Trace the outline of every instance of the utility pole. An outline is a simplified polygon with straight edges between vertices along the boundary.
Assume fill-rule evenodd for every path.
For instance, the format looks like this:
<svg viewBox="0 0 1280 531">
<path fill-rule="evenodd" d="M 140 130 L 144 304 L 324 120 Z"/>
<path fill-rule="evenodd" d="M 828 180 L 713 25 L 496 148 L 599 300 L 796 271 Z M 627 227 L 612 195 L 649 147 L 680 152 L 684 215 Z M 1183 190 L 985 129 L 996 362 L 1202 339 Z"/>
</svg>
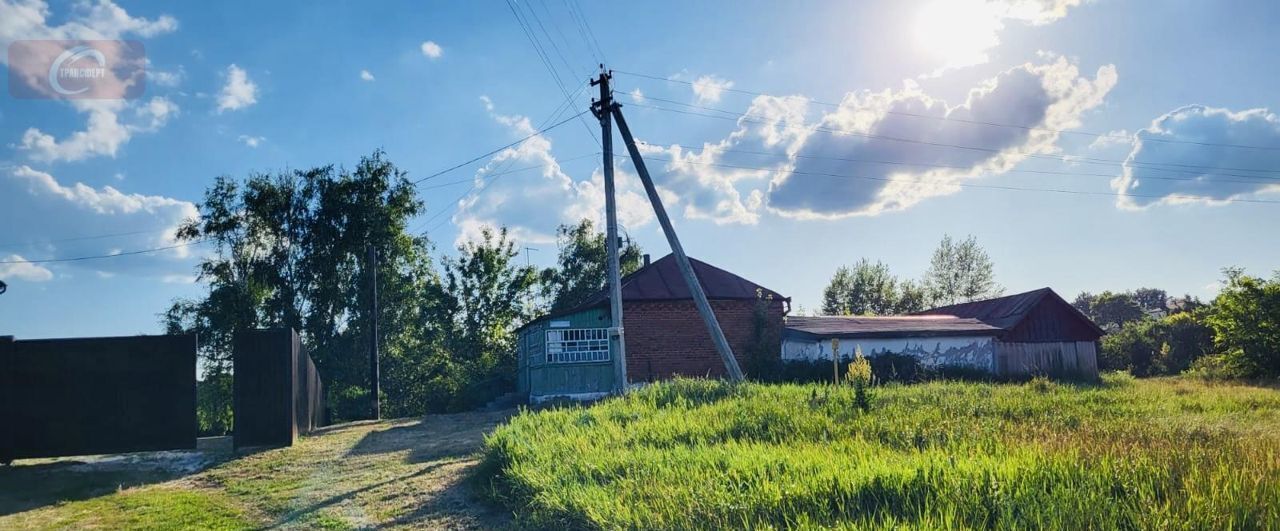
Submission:
<svg viewBox="0 0 1280 531">
<path fill-rule="evenodd" d="M 625 393 L 628 387 L 623 319 L 623 304 L 621 291 L 614 172 L 613 164 L 611 110 L 614 106 L 610 86 L 611 72 L 605 70 L 601 64 L 601 72 L 598 78 L 591 81 L 591 85 L 600 87 L 600 99 L 592 103 L 591 111 L 600 121 L 602 133 L 603 167 L 603 176 L 605 191 L 608 280 L 611 318 L 610 339 L 616 342 L 613 361 L 614 369 L 614 393 L 619 394 Z"/>
<path fill-rule="evenodd" d="M 366 266 L 369 270 L 368 277 L 371 306 L 370 310 L 369 327 L 370 355 L 370 387 L 372 418 L 380 421 L 380 380 L 378 318 L 379 312 L 377 282 L 378 255 L 374 245 L 367 245 L 367 259 Z"/>
<path fill-rule="evenodd" d="M 627 147 L 636 170 L 640 177 L 652 206 L 675 257 L 681 273 L 685 280 L 698 310 L 721 357 L 731 382 L 740 382 L 744 380 L 744 375 L 719 324 L 717 319 L 682 247 L 629 129 L 621 112 L 621 106 L 613 102 L 609 109 L 617 122 L 619 130 Z M 612 198 L 611 177 L 611 167 L 606 164 L 606 189 Z M 606 144 L 606 158 L 610 157 L 609 148 L 610 144 Z"/>
</svg>

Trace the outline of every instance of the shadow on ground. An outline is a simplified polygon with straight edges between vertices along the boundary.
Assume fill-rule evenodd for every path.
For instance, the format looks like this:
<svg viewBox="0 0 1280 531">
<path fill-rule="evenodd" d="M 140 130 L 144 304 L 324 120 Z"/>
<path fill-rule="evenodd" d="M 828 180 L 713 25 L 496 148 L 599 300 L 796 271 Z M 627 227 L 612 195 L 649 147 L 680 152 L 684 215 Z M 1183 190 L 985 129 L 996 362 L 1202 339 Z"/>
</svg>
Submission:
<svg viewBox="0 0 1280 531">
<path fill-rule="evenodd" d="M 123 489 L 158 483 L 189 476 L 247 453 L 232 451 L 231 437 L 200 438 L 196 450 L 147 452 L 57 458 L 17 460 L 11 466 L 0 466 L 0 517 L 63 502 L 84 500 L 116 492 Z"/>
</svg>

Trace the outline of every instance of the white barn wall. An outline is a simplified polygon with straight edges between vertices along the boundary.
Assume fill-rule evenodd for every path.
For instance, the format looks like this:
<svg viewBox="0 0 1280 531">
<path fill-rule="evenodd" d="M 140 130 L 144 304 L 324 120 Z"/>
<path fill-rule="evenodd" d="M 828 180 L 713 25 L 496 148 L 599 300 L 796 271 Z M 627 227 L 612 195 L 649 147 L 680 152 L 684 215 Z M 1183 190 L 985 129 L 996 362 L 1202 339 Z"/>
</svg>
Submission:
<svg viewBox="0 0 1280 531">
<path fill-rule="evenodd" d="M 912 356 L 918 358 L 924 367 L 961 366 L 995 372 L 995 341 L 993 336 L 940 336 L 935 337 L 863 338 L 842 338 L 839 342 L 839 356 L 843 359 L 852 359 L 856 348 L 860 347 L 864 356 L 871 357 L 886 353 Z M 831 339 L 783 338 L 782 361 L 818 361 L 831 359 Z"/>
</svg>

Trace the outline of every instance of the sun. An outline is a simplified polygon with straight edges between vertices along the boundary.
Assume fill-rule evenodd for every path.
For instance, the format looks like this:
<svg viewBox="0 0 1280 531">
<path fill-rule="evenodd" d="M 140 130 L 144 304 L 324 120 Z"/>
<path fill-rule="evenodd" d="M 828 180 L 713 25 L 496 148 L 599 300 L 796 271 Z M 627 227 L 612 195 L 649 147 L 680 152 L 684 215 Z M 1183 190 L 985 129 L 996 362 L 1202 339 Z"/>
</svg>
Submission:
<svg viewBox="0 0 1280 531">
<path fill-rule="evenodd" d="M 999 44 L 998 32 L 1003 26 L 998 12 L 992 5 L 980 0 L 935 0 L 922 6 L 917 14 L 914 29 L 915 43 L 919 51 L 933 59 L 943 62 L 942 68 L 956 68 L 982 63 L 988 60 L 987 51 Z"/>
</svg>

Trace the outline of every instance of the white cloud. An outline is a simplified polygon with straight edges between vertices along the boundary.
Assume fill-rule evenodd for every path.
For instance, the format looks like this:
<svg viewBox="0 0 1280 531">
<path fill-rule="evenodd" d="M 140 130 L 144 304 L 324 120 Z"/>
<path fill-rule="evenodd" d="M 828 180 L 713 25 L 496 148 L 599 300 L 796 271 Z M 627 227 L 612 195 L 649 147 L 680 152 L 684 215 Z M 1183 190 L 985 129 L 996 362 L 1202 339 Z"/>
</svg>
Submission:
<svg viewBox="0 0 1280 531">
<path fill-rule="evenodd" d="M 443 55 L 443 50 L 441 46 L 433 41 L 426 41 L 421 44 L 420 49 L 423 55 L 433 60 L 438 59 Z"/>
<path fill-rule="evenodd" d="M 587 179 L 575 179 L 565 172 L 552 152 L 552 142 L 547 136 L 537 136 L 516 146 L 503 150 L 490 159 L 475 175 L 476 189 L 460 202 L 459 209 L 452 219 L 459 228 L 458 243 L 475 239 L 483 227 L 507 227 L 516 240 L 527 243 L 549 243 L 555 241 L 555 230 L 561 223 L 575 223 L 584 217 L 600 223 L 603 217 L 603 177 L 598 167 Z M 615 177 L 618 185 L 619 221 L 624 227 L 635 228 L 647 224 L 653 217 L 636 177 L 619 167 Z M 513 136 L 522 137 L 535 131 L 527 116 L 495 114 L 491 100 L 482 96 L 482 101 L 494 120 L 510 129 Z M 535 168 L 508 175 L 494 174 L 523 168 Z"/>
<path fill-rule="evenodd" d="M 175 31 L 178 27 L 178 21 L 169 15 L 162 15 L 154 19 L 130 16 L 124 9 L 107 0 L 95 2 L 80 2 L 74 5 L 65 23 L 55 26 L 48 24 L 51 12 L 48 4 L 41 0 L 15 0 L 11 1 L 0 1 L 0 48 L 7 48 L 12 41 L 20 39 L 72 39 L 93 40 L 116 39 L 128 36 L 147 38 Z M 0 62 L 7 62 L 7 54 L 0 54 Z"/>
<path fill-rule="evenodd" d="M 694 147 L 647 145 L 642 149 L 667 165 L 653 176 L 660 189 L 675 197 L 686 218 L 711 220 L 716 223 L 755 224 L 766 209 L 780 215 L 805 219 L 829 219 L 902 210 L 932 196 L 956 193 L 962 181 L 1008 171 L 1032 153 L 1057 153 L 1057 131 L 1079 127 L 1081 114 L 1099 105 L 1118 79 L 1113 66 L 1100 67 L 1093 79 L 1081 76 L 1076 66 L 1062 57 L 1042 65 L 1025 64 L 1002 73 L 971 90 L 963 103 L 953 106 L 924 92 L 909 80 L 902 89 L 847 94 L 839 106 L 808 122 L 809 100 L 801 96 L 758 96 L 738 123 L 738 128 L 723 140 Z M 972 122 L 1006 123 L 1017 127 L 976 127 Z"/>
<path fill-rule="evenodd" d="M 733 87 L 734 83 L 730 81 L 711 75 L 703 75 L 692 82 L 691 87 L 698 103 L 703 104 L 714 103 L 719 102 L 724 91 Z"/>
<path fill-rule="evenodd" d="M 238 140 L 247 146 L 252 148 L 256 148 L 260 146 L 260 144 L 266 140 L 265 137 L 260 136 L 238 135 Z"/>
<path fill-rule="evenodd" d="M 1097 137 L 1087 148 L 1091 150 L 1103 150 L 1118 146 L 1125 146 L 1130 145 L 1131 141 L 1132 133 L 1125 129 L 1121 129 L 1111 131 L 1103 135 Z"/>
<path fill-rule="evenodd" d="M 1099 105 L 1118 79 L 1113 65 L 1101 66 L 1093 79 L 1080 76 L 1077 67 L 1061 57 L 1054 62 L 1041 65 L 1026 64 L 1006 71 L 970 91 L 964 103 L 953 107 L 909 84 L 902 90 L 847 95 L 839 108 L 825 115 L 817 125 L 827 131 L 810 134 L 796 153 L 790 169 L 780 172 L 771 184 L 768 197 L 770 207 L 780 214 L 802 218 L 836 218 L 857 215 L 871 215 L 905 209 L 927 198 L 958 192 L 960 182 L 983 175 L 1005 173 L 1033 153 L 1055 153 L 1058 131 L 1079 127 L 1081 114 Z M 1016 127 L 975 127 L 972 122 L 1008 124 Z M 906 162 L 897 165 L 871 161 Z"/>
<path fill-rule="evenodd" d="M 369 82 L 375 81 L 375 76 L 367 70 L 361 70 L 359 75 L 362 80 Z"/>
<path fill-rule="evenodd" d="M 229 110 L 233 111 L 242 109 L 257 103 L 258 86 L 248 77 L 247 72 L 234 64 L 230 64 L 226 70 L 225 75 L 226 81 L 217 98 L 218 104 L 217 111 L 220 113 Z"/>
<path fill-rule="evenodd" d="M 1280 117 L 1263 107 L 1236 112 L 1202 105 L 1187 105 L 1156 118 L 1150 126 L 1134 133 L 1131 149 L 1121 174 L 1111 183 L 1114 190 L 1123 195 L 1117 201 L 1119 207 L 1130 209 L 1143 208 L 1158 204 L 1201 203 L 1223 205 L 1229 200 L 1269 192 L 1280 192 L 1280 176 L 1272 171 L 1280 165 Z M 1149 165 L 1146 161 L 1159 161 L 1161 165 Z M 1271 149 L 1258 149 L 1239 146 L 1257 146 Z"/>
<path fill-rule="evenodd" d="M 198 217 L 198 210 L 193 203 L 168 197 L 124 192 L 110 186 L 95 188 L 82 183 L 62 184 L 53 175 L 22 165 L 0 176 L 0 211 L 15 219 L 41 221 L 24 226 L 23 232 L 11 234 L 14 247 L 0 251 L 36 253 L 40 256 L 70 256 L 107 254 L 113 252 L 175 245 L 174 232 L 185 219 Z M 142 274 L 164 274 L 189 273 L 190 264 L 182 260 L 191 254 L 191 247 L 181 247 L 150 255 L 131 256 L 89 263 L 69 262 L 68 267 L 89 267 L 106 272 Z M 116 233 L 117 237 L 65 240 L 73 237 L 102 235 Z"/>
<path fill-rule="evenodd" d="M 646 101 L 645 96 L 641 90 L 638 86 L 629 93 L 631 97 L 635 102 L 639 103 L 643 103 Z"/>
<path fill-rule="evenodd" d="M 97 156 L 115 156 L 120 148 L 130 140 L 133 134 L 155 132 L 180 112 L 176 104 L 164 97 L 154 97 L 148 100 L 74 100 L 70 102 L 76 110 L 88 116 L 86 130 L 74 132 L 62 141 L 34 127 L 26 129 L 17 148 L 27 152 L 32 159 L 45 162 L 58 161 L 75 161 Z M 132 116 L 122 124 L 121 114 L 132 109 Z"/>
<path fill-rule="evenodd" d="M 155 68 L 148 62 L 146 73 L 148 82 L 160 87 L 171 88 L 177 87 L 185 78 L 185 70 L 181 66 L 175 71 L 166 71 Z"/>
<path fill-rule="evenodd" d="M 53 273 L 48 269 L 40 265 L 29 262 L 22 256 L 17 254 L 11 254 L 6 256 L 0 261 L 7 262 L 18 262 L 16 263 L 0 263 L 0 280 L 8 279 L 10 280 L 14 279 L 23 280 L 31 282 L 45 282 L 53 279 Z"/>
<path fill-rule="evenodd" d="M 178 27 L 178 21 L 169 15 L 161 15 L 154 19 L 131 16 L 122 8 L 107 0 L 76 3 L 66 16 L 66 21 L 58 25 L 49 24 L 52 13 L 47 3 L 41 0 L 0 1 L 0 50 L 19 39 L 71 39 L 98 40 L 131 37 L 147 38 L 175 31 Z M 87 116 L 86 130 L 73 133 L 61 141 L 35 127 L 27 128 L 17 146 L 35 160 L 47 162 L 80 160 L 103 155 L 114 157 L 121 146 L 128 142 L 133 133 L 154 131 L 176 112 L 177 106 L 169 102 L 166 110 L 151 107 L 155 99 L 150 102 L 99 100 L 76 100 L 68 103 Z M 138 111 L 142 123 L 122 123 L 119 114 L 129 108 Z M 8 54 L 0 52 L 0 63 L 7 64 Z M 153 111 L 167 112 L 159 117 Z"/>
</svg>

